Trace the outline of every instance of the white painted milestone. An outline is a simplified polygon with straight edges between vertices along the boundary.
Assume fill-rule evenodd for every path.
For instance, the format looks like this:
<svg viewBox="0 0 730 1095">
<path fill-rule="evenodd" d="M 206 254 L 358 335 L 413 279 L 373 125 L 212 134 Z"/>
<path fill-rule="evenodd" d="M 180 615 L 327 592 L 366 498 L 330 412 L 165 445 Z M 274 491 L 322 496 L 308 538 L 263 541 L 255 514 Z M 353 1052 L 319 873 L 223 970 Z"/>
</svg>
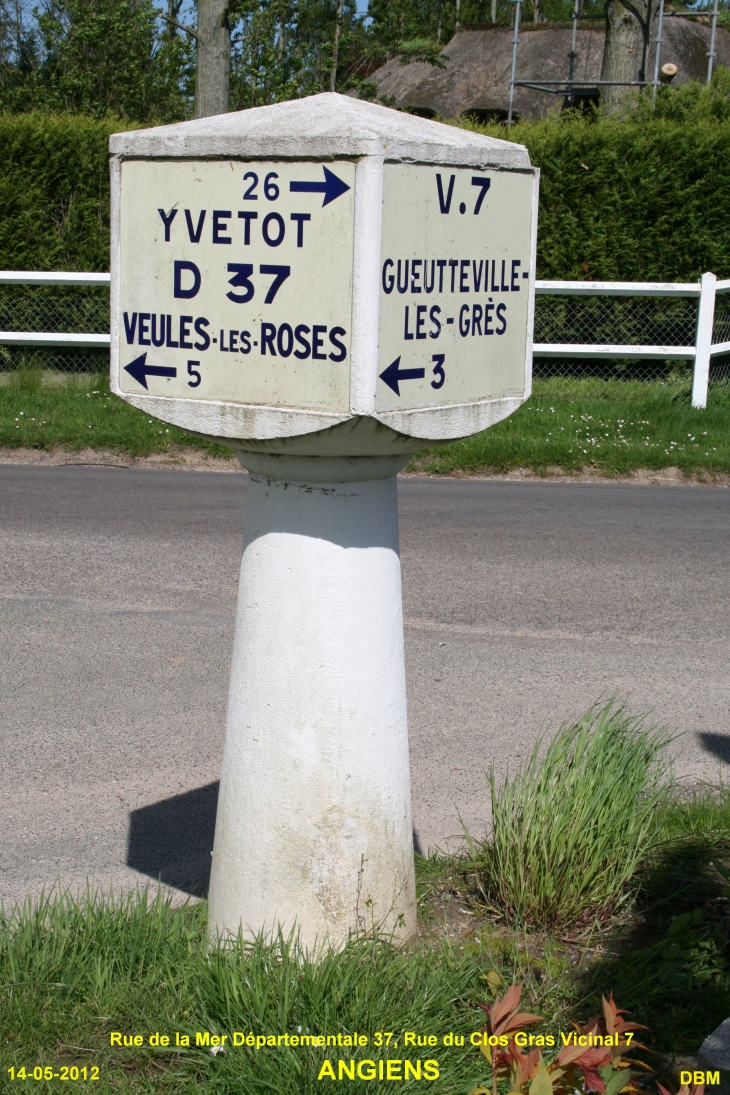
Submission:
<svg viewBox="0 0 730 1095">
<path fill-rule="evenodd" d="M 538 178 L 524 147 L 338 95 L 325 95 L 111 137 L 111 388 L 145 414 L 231 446 L 249 475 L 242 564 L 209 898 L 210 940 L 295 930 L 308 948 L 377 927 L 406 939 L 417 927 L 414 870 L 396 477 L 413 452 L 485 429 L 517 410 L 530 393 Z"/>
<path fill-rule="evenodd" d="M 347 411 L 349 406 L 349 349 L 352 303 L 354 165 L 350 162 L 290 164 L 233 161 L 135 161 L 125 161 L 121 168 L 121 334 L 123 362 L 119 377 L 122 392 L 194 399 Z"/>
</svg>

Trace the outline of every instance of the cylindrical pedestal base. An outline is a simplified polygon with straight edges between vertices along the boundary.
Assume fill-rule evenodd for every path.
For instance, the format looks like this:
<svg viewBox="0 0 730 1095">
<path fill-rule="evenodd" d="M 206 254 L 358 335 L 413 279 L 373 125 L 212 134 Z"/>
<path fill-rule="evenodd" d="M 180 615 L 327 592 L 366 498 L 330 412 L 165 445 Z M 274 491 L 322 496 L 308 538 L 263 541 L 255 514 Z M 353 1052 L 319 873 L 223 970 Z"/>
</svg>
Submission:
<svg viewBox="0 0 730 1095">
<path fill-rule="evenodd" d="M 240 458 L 250 475 L 226 736 L 209 895 L 211 939 L 297 927 L 308 948 L 317 942 L 344 943 L 349 934 L 379 926 L 403 939 L 414 932 L 416 920 L 396 484 L 395 475 L 407 458 L 311 458 L 242 453 Z"/>
</svg>

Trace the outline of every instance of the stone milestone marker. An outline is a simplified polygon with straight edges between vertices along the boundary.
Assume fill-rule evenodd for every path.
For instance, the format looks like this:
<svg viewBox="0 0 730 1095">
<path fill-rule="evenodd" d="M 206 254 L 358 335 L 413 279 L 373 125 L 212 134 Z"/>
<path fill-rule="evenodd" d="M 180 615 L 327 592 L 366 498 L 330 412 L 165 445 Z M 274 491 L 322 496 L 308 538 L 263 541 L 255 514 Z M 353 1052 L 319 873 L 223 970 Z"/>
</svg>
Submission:
<svg viewBox="0 0 730 1095">
<path fill-rule="evenodd" d="M 149 415 L 233 447 L 250 476 L 226 734 L 210 888 L 211 936 L 298 928 L 306 945 L 326 938 L 335 943 L 374 924 L 407 937 L 416 926 L 396 486 L 395 477 L 413 452 L 482 430 L 515 411 L 530 393 L 538 177 L 523 147 L 332 94 L 158 128 L 112 136 L 112 389 Z"/>
</svg>

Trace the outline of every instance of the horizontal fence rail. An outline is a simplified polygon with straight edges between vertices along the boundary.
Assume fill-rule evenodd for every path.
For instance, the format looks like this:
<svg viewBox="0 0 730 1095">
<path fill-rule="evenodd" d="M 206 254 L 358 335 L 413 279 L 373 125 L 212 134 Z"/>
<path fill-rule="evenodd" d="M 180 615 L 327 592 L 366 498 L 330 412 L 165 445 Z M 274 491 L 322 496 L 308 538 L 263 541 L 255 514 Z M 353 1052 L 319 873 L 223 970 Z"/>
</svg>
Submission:
<svg viewBox="0 0 730 1095">
<path fill-rule="evenodd" d="M 627 282 L 547 281 L 535 281 L 535 295 L 568 296 L 595 296 L 668 297 L 699 297 L 701 291 L 699 283 Z"/>
<path fill-rule="evenodd" d="M 110 273 L 43 272 L 15 271 L 0 271 L 0 284 L 63 286 L 110 286 Z"/>
<path fill-rule="evenodd" d="M 86 349 L 108 349 L 110 345 L 110 335 L 106 334 L 27 332 L 21 332 L 5 331 L 0 333 L 0 345 L 21 345 L 35 347 Z"/>
<path fill-rule="evenodd" d="M 695 283 L 637 282 L 535 281 L 535 296 L 556 298 L 556 306 L 541 317 L 540 329 L 550 333 L 570 334 L 570 339 L 555 341 L 536 341 L 533 346 L 533 358 L 559 361 L 618 360 L 691 361 L 693 366 L 692 402 L 695 407 L 706 407 L 711 358 L 730 353 L 730 313 L 718 319 L 716 312 L 716 296 L 730 293 L 730 279 L 720 280 L 708 271 Z M 651 319 L 623 311 L 617 316 L 606 317 L 598 310 L 583 316 L 574 305 L 572 312 L 566 312 L 559 298 L 657 298 L 669 301 L 680 299 L 693 300 L 696 317 L 666 315 Z M 109 333 L 0 330 L 0 346 L 94 351 L 110 349 Z M 110 275 L 105 273 L 0 271 L 0 286 L 76 288 L 103 288 L 110 286 Z M 658 339 L 655 343 L 601 341 L 599 337 L 612 322 L 641 337 L 650 329 L 679 338 L 676 343 Z M 0 313 L 0 323 L 15 320 L 5 307 Z M 593 334 L 595 341 L 580 341 L 580 332 Z M 723 336 L 719 341 L 712 341 L 716 326 Z M 97 311 L 95 323 L 103 323 Z M 48 323 L 48 314 L 40 317 Z M 62 299 L 56 307 L 64 308 Z"/>
<path fill-rule="evenodd" d="M 110 335 L 104 332 L 88 333 L 81 331 L 29 331 L 1 330 L 0 335 L 0 346 L 71 350 L 108 350 L 110 346 Z M 0 271 L 0 286 L 15 286 L 65 288 L 108 288 L 110 284 L 110 273 L 103 273 L 12 271 Z M 70 303 L 62 301 L 61 307 Z"/>
<path fill-rule="evenodd" d="M 606 360 L 617 359 L 686 360 L 695 356 L 695 346 L 669 346 L 633 344 L 609 344 L 547 343 L 533 345 L 533 356 L 548 358 L 581 360 L 589 357 Z"/>
</svg>

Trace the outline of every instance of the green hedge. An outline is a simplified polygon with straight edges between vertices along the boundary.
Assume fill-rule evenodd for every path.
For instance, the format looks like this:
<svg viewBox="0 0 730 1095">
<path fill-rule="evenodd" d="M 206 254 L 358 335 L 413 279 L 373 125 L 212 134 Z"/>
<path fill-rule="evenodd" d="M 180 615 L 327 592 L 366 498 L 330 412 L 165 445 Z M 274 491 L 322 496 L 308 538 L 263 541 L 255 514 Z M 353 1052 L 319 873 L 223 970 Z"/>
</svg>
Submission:
<svg viewBox="0 0 730 1095">
<path fill-rule="evenodd" d="M 624 118 L 565 115 L 534 124 L 520 122 L 510 131 L 461 123 L 472 129 L 524 143 L 542 172 L 537 276 L 544 278 L 587 278 L 607 280 L 691 280 L 707 269 L 722 277 L 730 277 L 730 71 L 720 69 L 710 90 L 694 84 L 678 90 L 663 88 L 655 111 L 648 98 Z M 117 120 L 96 120 L 80 115 L 30 114 L 0 115 L 0 268 L 107 270 L 109 263 L 109 194 L 107 150 L 109 134 L 130 126 Z"/>
<path fill-rule="evenodd" d="M 85 116 L 30 113 L 0 116 L 0 269 L 108 271 L 109 267 L 109 196 L 108 141 L 110 133 L 131 127 L 117 120 L 95 120 Z"/>
<path fill-rule="evenodd" d="M 720 277 L 730 277 L 730 123 L 679 126 L 663 118 L 638 125 L 606 120 L 595 126 L 584 122 L 563 127 L 546 125 L 524 134 L 534 163 L 542 168 L 538 276 L 545 278 L 589 278 L 597 280 L 693 280 L 706 270 L 714 271 Z"/>
</svg>

